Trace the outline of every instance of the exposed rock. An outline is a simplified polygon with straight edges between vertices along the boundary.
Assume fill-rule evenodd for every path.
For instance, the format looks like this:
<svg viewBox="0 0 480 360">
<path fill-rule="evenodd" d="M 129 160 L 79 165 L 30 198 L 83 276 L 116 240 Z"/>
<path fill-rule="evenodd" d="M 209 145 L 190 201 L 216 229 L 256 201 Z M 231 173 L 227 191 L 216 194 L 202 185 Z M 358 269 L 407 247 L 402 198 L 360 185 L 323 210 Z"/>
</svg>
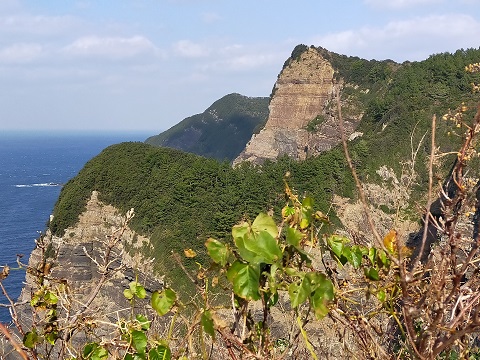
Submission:
<svg viewBox="0 0 480 360">
<path fill-rule="evenodd" d="M 26 283 L 21 293 L 17 310 L 24 328 L 29 329 L 32 323 L 29 303 L 35 293 L 39 288 L 39 281 L 43 280 L 43 285 L 57 293 L 58 299 L 57 311 L 63 314 L 59 319 L 76 319 L 73 315 L 83 307 L 102 277 L 101 271 L 106 248 L 106 243 L 115 230 L 122 228 L 125 218 L 112 206 L 99 202 L 97 192 L 93 192 L 90 200 L 75 226 L 66 230 L 64 238 L 53 236 L 48 230 L 41 240 L 37 240 L 37 247 L 31 254 L 26 279 Z M 127 319 L 130 315 L 131 303 L 123 296 L 123 291 L 129 287 L 129 283 L 136 280 L 144 286 L 147 292 L 147 298 L 135 300 L 135 313 L 147 315 L 152 310 L 149 305 L 149 299 L 152 292 L 163 288 L 163 280 L 153 276 L 152 260 L 145 260 L 139 250 L 147 254 L 152 248 L 148 238 L 140 236 L 127 227 L 121 238 L 121 242 L 112 249 L 108 266 L 111 274 L 95 296 L 94 300 L 82 313 L 81 317 L 77 319 L 80 328 L 85 327 L 85 334 L 82 330 L 71 340 L 72 344 L 84 344 L 88 326 L 94 327 L 96 335 L 103 339 L 108 339 L 116 333 L 114 325 L 122 318 Z M 134 255 L 127 253 L 126 248 L 133 250 Z M 70 324 L 58 324 L 63 327 Z"/>
<path fill-rule="evenodd" d="M 308 48 L 296 59 L 289 59 L 286 66 L 279 75 L 269 107 L 269 116 L 265 126 L 258 134 L 254 134 L 244 150 L 232 163 L 236 165 L 243 161 L 261 163 L 267 159 L 274 160 L 280 156 L 287 155 L 297 160 L 301 160 L 327 150 L 338 144 L 341 138 L 336 119 L 336 107 L 334 99 L 336 89 L 333 81 L 335 71 L 331 64 L 314 48 Z M 350 104 L 350 99 L 342 99 L 342 106 L 352 109 L 344 113 L 345 128 L 348 137 L 353 132 L 364 113 Z"/>
</svg>

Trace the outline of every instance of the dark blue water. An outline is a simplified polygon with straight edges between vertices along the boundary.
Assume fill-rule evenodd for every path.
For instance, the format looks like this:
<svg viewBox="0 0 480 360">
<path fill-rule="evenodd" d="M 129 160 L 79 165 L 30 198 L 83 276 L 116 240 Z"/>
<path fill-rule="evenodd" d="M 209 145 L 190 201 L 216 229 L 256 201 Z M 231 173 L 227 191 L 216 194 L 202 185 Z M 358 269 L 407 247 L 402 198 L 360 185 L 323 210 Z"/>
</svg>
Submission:
<svg viewBox="0 0 480 360">
<path fill-rule="evenodd" d="M 27 262 L 29 254 L 34 247 L 34 241 L 38 236 L 40 232 L 44 232 L 48 220 L 61 189 L 61 185 L 76 175 L 86 162 L 99 153 L 109 145 L 126 141 L 143 141 L 149 134 L 129 133 L 115 134 L 74 134 L 20 133 L 0 133 L 0 265 L 8 265 L 12 268 L 16 267 L 16 254 L 24 254 L 23 262 Z M 12 299 L 17 299 L 25 278 L 25 270 L 11 270 L 9 277 L 3 283 Z M 6 308 L 0 306 L 0 322 L 9 322 L 9 314 Z M 7 300 L 0 291 L 0 304 L 5 304 Z"/>
</svg>

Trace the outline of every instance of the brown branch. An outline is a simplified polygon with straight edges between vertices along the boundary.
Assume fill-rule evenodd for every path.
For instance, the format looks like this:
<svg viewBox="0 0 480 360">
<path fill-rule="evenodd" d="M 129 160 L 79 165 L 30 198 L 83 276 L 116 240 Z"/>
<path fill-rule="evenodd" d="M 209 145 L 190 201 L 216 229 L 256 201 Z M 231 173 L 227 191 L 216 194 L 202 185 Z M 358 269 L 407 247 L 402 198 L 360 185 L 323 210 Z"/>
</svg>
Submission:
<svg viewBox="0 0 480 360">
<path fill-rule="evenodd" d="M 431 149 L 428 169 L 429 179 L 427 198 L 426 211 L 425 220 L 420 250 L 417 254 L 415 258 L 412 263 L 411 272 L 413 272 L 415 268 L 423 254 L 425 250 L 425 246 L 427 238 L 428 231 L 428 227 L 430 219 L 431 214 L 430 212 L 433 201 L 432 199 L 433 185 L 433 166 L 434 162 L 435 150 L 436 142 L 435 144 L 436 126 L 436 117 L 435 114 L 432 118 L 432 122 Z"/>
<path fill-rule="evenodd" d="M 10 312 L 11 310 L 12 320 L 18 330 L 22 336 L 25 334 L 20 323 L 18 319 L 18 315 L 16 309 L 15 303 L 14 302 L 9 295 L 4 286 L 1 280 L 0 282 L 0 287 L 2 291 L 2 292 L 10 304 L 9 308 Z"/>
<path fill-rule="evenodd" d="M 19 345 L 5 326 L 1 323 L 0 324 L 0 331 L 5 335 L 7 339 L 24 360 L 28 360 L 28 356 L 23 350 L 20 345 Z M 33 353 L 33 358 L 36 359 L 36 357 Z"/>
</svg>

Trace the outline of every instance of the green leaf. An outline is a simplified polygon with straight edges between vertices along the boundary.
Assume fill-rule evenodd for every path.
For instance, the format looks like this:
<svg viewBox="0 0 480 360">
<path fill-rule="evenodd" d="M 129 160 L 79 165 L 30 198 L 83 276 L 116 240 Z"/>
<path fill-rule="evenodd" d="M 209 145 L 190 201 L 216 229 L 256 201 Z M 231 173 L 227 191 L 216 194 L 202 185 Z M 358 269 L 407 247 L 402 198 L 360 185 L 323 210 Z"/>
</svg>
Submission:
<svg viewBox="0 0 480 360">
<path fill-rule="evenodd" d="M 139 314 L 136 315 L 136 320 L 140 323 L 142 330 L 146 331 L 147 330 L 150 328 L 150 323 L 151 323 L 146 316 Z"/>
<path fill-rule="evenodd" d="M 132 345 L 137 352 L 144 355 L 147 344 L 147 338 L 144 332 L 139 330 L 133 330 L 131 334 Z"/>
<path fill-rule="evenodd" d="M 35 328 L 33 328 L 32 331 L 25 333 L 25 334 L 23 338 L 23 344 L 28 348 L 33 349 L 37 343 L 41 342 L 41 338 L 39 337 L 37 332 Z"/>
<path fill-rule="evenodd" d="M 278 233 L 278 229 L 276 224 L 272 217 L 264 213 L 260 213 L 256 218 L 253 223 L 252 226 L 252 231 L 255 233 L 260 233 L 264 231 L 265 231 L 272 236 L 270 237 L 276 238 Z"/>
<path fill-rule="evenodd" d="M 325 275 L 321 273 L 317 272 L 310 272 L 305 275 L 308 279 L 310 283 L 310 291 L 313 292 L 324 284 L 325 280 L 327 279 Z"/>
<path fill-rule="evenodd" d="M 352 246 L 348 254 L 344 254 L 348 260 L 348 261 L 356 270 L 360 267 L 362 260 L 363 255 L 361 249 L 357 246 Z"/>
<path fill-rule="evenodd" d="M 151 303 L 154 310 L 161 316 L 165 315 L 170 311 L 174 304 L 176 300 L 176 293 L 172 290 L 168 288 L 160 292 L 157 291 L 152 294 Z"/>
<path fill-rule="evenodd" d="M 295 208 L 292 206 L 285 206 L 283 209 L 283 216 L 286 217 L 291 216 L 289 215 L 294 215 L 295 213 Z"/>
<path fill-rule="evenodd" d="M 322 294 L 320 295 L 329 301 L 333 301 L 334 297 L 334 288 L 332 283 L 330 279 L 327 278 L 324 274 L 320 274 L 321 276 L 321 280 L 319 285 L 316 291 L 315 291 L 318 295 Z"/>
<path fill-rule="evenodd" d="M 203 328 L 206 333 L 210 335 L 214 340 L 215 338 L 215 334 L 214 323 L 213 321 L 211 312 L 207 310 L 202 313 L 201 322 Z"/>
<path fill-rule="evenodd" d="M 365 276 L 369 279 L 374 281 L 378 281 L 379 279 L 379 274 L 377 270 L 374 268 L 372 267 L 368 269 L 366 268 L 364 268 L 364 270 Z"/>
<path fill-rule="evenodd" d="M 376 248 L 373 247 L 368 249 L 368 257 L 373 267 L 373 265 L 375 265 L 376 258 L 376 254 L 377 252 Z"/>
<path fill-rule="evenodd" d="M 305 275 L 299 284 L 295 283 L 290 284 L 288 290 L 290 298 L 291 306 L 293 309 L 304 303 L 310 294 L 311 292 L 309 279 Z"/>
<path fill-rule="evenodd" d="M 334 290 L 332 282 L 323 274 L 319 274 L 318 281 L 318 286 L 310 298 L 311 304 L 314 310 L 315 315 L 317 319 L 321 319 L 327 315 L 329 310 L 327 306 L 329 302 L 333 301 L 334 297 Z"/>
<path fill-rule="evenodd" d="M 382 289 L 380 289 L 377 293 L 376 295 L 379 301 L 380 300 L 381 302 L 385 302 L 386 298 L 386 294 L 384 290 Z"/>
<path fill-rule="evenodd" d="M 240 224 L 233 226 L 232 231 L 232 237 L 235 239 L 239 238 L 243 238 L 249 231 L 250 230 L 249 225 L 248 223 L 244 222 L 241 224 Z"/>
<path fill-rule="evenodd" d="M 135 281 L 132 281 L 129 285 L 130 290 L 132 294 L 141 299 L 144 299 L 146 296 L 146 291 L 143 286 L 139 283 Z M 125 296 L 125 291 L 124 294 Z"/>
<path fill-rule="evenodd" d="M 300 222 L 300 229 L 304 229 L 308 227 L 312 221 L 313 207 L 313 199 L 308 197 L 306 197 L 302 202 L 301 213 L 302 211 L 302 218 Z"/>
<path fill-rule="evenodd" d="M 234 293 L 238 296 L 244 299 L 249 300 L 256 300 L 260 299 L 259 288 L 260 270 L 258 265 L 251 265 L 242 263 L 236 260 L 227 271 L 227 276 L 228 280 L 232 283 Z"/>
<path fill-rule="evenodd" d="M 258 264 L 263 261 L 263 258 L 254 252 L 248 250 L 245 241 L 246 238 L 253 237 L 253 234 L 246 233 L 243 237 L 238 237 L 234 239 L 235 244 L 237 248 L 238 252 L 242 259 L 243 259 L 247 262 L 254 264 Z"/>
<path fill-rule="evenodd" d="M 150 350 L 149 353 L 149 360 L 170 360 L 171 358 L 171 351 L 169 347 L 164 345 L 160 345 L 155 348 Z"/>
<path fill-rule="evenodd" d="M 246 249 L 256 255 L 255 261 L 252 261 L 252 263 L 259 263 L 261 262 L 269 264 L 273 264 L 277 262 L 283 258 L 283 254 L 275 238 L 271 236 L 271 234 L 266 231 L 260 231 L 257 235 L 247 236 L 244 237 L 244 245 Z"/>
<path fill-rule="evenodd" d="M 303 237 L 303 233 L 297 229 L 290 227 L 288 227 L 286 233 L 286 239 L 287 243 L 297 248 L 298 247 L 300 246 L 300 241 L 301 241 Z"/>
<path fill-rule="evenodd" d="M 330 249 L 336 256 L 339 260 L 341 257 L 343 252 L 344 244 L 344 243 L 349 240 L 339 235 L 332 235 L 327 239 L 327 243 Z"/>
<path fill-rule="evenodd" d="M 210 238 L 206 241 L 205 245 L 207 249 L 207 252 L 214 262 L 222 266 L 225 266 L 227 262 L 229 253 L 228 250 L 227 246 L 219 241 L 212 238 Z"/>
<path fill-rule="evenodd" d="M 328 314 L 329 310 L 327 305 L 329 301 L 322 296 L 321 296 L 319 292 L 315 292 L 313 296 L 311 298 L 311 302 L 314 312 L 315 316 L 318 320 L 322 319 Z"/>
<path fill-rule="evenodd" d="M 47 333 L 44 335 L 45 339 L 49 344 L 54 345 L 56 340 L 57 340 L 58 336 L 58 331 L 52 331 L 48 333 Z"/>
<path fill-rule="evenodd" d="M 288 267 L 284 269 L 284 270 L 287 275 L 292 276 L 302 277 L 304 274 L 303 272 L 299 271 L 295 268 L 292 268 Z"/>
<path fill-rule="evenodd" d="M 385 251 L 383 250 L 379 250 L 377 253 L 377 257 L 378 261 L 377 262 L 380 267 L 386 267 L 388 268 L 390 264 L 390 261 Z"/>
<path fill-rule="evenodd" d="M 46 303 L 52 305 L 53 305 L 57 304 L 58 300 L 58 297 L 53 292 L 49 291 L 48 290 L 45 294 L 44 298 Z"/>
<path fill-rule="evenodd" d="M 97 343 L 89 343 L 84 346 L 83 351 L 83 359 L 100 360 L 108 357 L 108 351 Z"/>
<path fill-rule="evenodd" d="M 277 291 L 276 291 L 273 293 L 274 294 L 265 292 L 264 294 L 265 302 L 266 303 L 268 307 L 272 307 L 276 305 L 279 299 L 279 295 Z"/>
<path fill-rule="evenodd" d="M 134 295 L 130 289 L 125 289 L 123 292 L 124 297 L 128 300 L 129 300 L 133 299 Z"/>
</svg>

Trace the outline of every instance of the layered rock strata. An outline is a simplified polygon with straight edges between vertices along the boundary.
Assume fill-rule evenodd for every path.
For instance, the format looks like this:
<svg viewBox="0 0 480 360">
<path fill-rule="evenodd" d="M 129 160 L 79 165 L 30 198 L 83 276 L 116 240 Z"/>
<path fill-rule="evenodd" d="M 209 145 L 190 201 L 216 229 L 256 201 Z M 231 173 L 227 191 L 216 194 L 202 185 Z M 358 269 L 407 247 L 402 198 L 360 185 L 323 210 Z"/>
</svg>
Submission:
<svg viewBox="0 0 480 360">
<path fill-rule="evenodd" d="M 308 48 L 296 59 L 289 59 L 286 65 L 280 74 L 274 88 L 269 108 L 269 116 L 265 126 L 258 134 L 254 134 L 244 150 L 232 163 L 236 165 L 243 161 L 249 161 L 255 163 L 261 163 L 267 159 L 274 160 L 281 156 L 286 155 L 298 160 L 303 160 L 310 156 L 314 156 L 335 146 L 341 139 L 336 117 L 336 104 L 335 100 L 336 86 L 343 86 L 334 84 L 334 67 L 314 48 Z M 345 116 L 345 125 L 347 136 L 353 132 L 361 118 L 362 112 L 358 110 L 348 112 L 350 116 Z M 346 102 L 341 106 L 349 106 Z"/>
</svg>

